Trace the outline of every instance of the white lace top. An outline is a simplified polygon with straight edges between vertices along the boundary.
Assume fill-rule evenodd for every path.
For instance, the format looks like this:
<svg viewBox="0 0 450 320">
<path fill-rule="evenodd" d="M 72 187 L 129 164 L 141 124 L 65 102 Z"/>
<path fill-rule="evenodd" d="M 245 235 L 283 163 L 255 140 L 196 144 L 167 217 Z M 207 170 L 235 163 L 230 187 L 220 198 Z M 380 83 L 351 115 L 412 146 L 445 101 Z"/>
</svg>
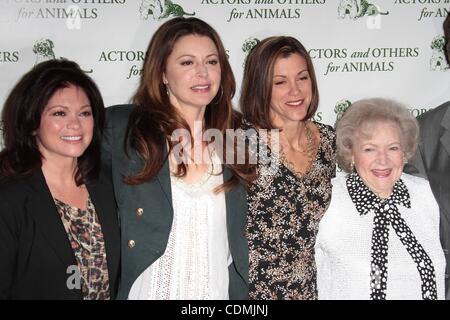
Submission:
<svg viewBox="0 0 450 320">
<path fill-rule="evenodd" d="M 136 279 L 129 293 L 129 299 L 155 300 L 166 299 L 228 299 L 228 266 L 232 261 L 227 238 L 225 197 L 223 192 L 215 194 L 213 189 L 223 183 L 222 169 L 220 162 L 216 157 L 214 164 L 198 183 L 188 184 L 178 178 L 171 176 L 172 197 L 174 213 L 173 223 L 166 249 L 163 255 L 150 266 Z M 213 169 L 214 174 L 210 174 Z"/>
</svg>

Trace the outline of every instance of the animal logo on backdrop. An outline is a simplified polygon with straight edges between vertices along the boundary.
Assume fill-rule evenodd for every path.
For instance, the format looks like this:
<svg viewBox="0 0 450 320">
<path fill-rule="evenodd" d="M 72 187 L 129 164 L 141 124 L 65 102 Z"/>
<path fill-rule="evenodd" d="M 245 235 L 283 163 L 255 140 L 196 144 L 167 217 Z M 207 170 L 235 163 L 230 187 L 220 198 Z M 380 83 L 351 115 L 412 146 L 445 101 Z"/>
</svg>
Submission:
<svg viewBox="0 0 450 320">
<path fill-rule="evenodd" d="M 41 38 L 34 43 L 33 47 L 33 51 L 36 57 L 35 64 L 36 64 L 49 60 L 53 59 L 57 59 L 54 49 L 55 47 L 53 40 Z M 87 73 L 92 73 L 94 69 L 89 69 L 91 70 L 82 70 Z M 65 58 L 63 57 L 58 57 L 61 58 Z"/>
<path fill-rule="evenodd" d="M 430 61 L 430 69 L 433 71 L 444 71 L 450 68 L 449 67 L 449 66 L 446 59 L 445 52 L 445 48 L 446 42 L 444 36 L 436 36 L 432 41 L 430 46 L 433 51 L 432 54 Z"/>
<path fill-rule="evenodd" d="M 338 7 L 338 18 L 344 19 L 348 15 L 350 19 L 355 20 L 364 16 L 388 15 L 390 13 L 387 11 L 382 13 L 375 4 L 370 3 L 366 0 L 341 0 Z"/>
<path fill-rule="evenodd" d="M 150 17 L 155 20 L 161 20 L 166 18 L 173 17 L 194 16 L 196 12 L 189 13 L 184 10 L 182 6 L 173 2 L 169 0 L 142 0 L 141 4 L 139 9 L 141 18 L 145 20 Z"/>
<path fill-rule="evenodd" d="M 339 101 L 338 101 L 335 106 L 334 111 L 335 112 L 337 116 L 337 120 L 339 120 L 348 108 L 351 106 L 352 102 L 348 100 L 344 99 L 343 99 Z"/>
<path fill-rule="evenodd" d="M 260 41 L 258 38 L 252 37 L 248 37 L 244 42 L 242 46 L 242 50 L 244 53 L 246 57 L 249 53 Z M 244 61 L 243 65 L 245 66 L 245 58 Z"/>
<path fill-rule="evenodd" d="M 36 55 L 36 59 L 35 64 L 48 60 L 55 59 L 54 46 L 54 44 L 52 40 L 48 39 L 39 39 L 41 40 L 37 40 L 33 46 L 33 51 Z"/>
</svg>

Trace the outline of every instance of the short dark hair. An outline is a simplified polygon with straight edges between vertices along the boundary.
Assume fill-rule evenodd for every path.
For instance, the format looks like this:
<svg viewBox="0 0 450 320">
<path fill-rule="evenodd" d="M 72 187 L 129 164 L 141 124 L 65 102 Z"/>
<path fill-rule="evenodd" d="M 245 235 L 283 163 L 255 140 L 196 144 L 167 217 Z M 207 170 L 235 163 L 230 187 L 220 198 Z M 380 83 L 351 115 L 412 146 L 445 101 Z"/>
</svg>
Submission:
<svg viewBox="0 0 450 320">
<path fill-rule="evenodd" d="M 4 148 L 0 153 L 0 177 L 4 179 L 29 175 L 42 166 L 42 156 L 39 150 L 35 134 L 40 125 L 42 113 L 49 100 L 57 90 L 68 87 L 72 85 L 81 88 L 89 99 L 94 120 L 94 129 L 92 142 L 82 155 L 78 159 L 78 166 L 75 178 L 77 185 L 83 184 L 97 177 L 100 167 L 100 148 L 105 119 L 104 103 L 97 85 L 75 62 L 65 59 L 53 59 L 36 65 L 19 80 L 10 93 L 5 102 L 2 112 L 2 132 Z"/>
<path fill-rule="evenodd" d="M 278 58 L 287 58 L 293 54 L 297 54 L 304 58 L 306 62 L 311 81 L 312 89 L 312 99 L 304 120 L 312 118 L 318 107 L 319 101 L 319 95 L 316 77 L 311 57 L 305 47 L 295 38 L 288 36 L 274 36 L 265 39 L 257 44 L 251 51 L 246 60 L 241 90 L 240 107 L 245 119 L 260 128 L 265 129 L 274 129 L 270 119 L 270 108 L 274 67 Z"/>
</svg>

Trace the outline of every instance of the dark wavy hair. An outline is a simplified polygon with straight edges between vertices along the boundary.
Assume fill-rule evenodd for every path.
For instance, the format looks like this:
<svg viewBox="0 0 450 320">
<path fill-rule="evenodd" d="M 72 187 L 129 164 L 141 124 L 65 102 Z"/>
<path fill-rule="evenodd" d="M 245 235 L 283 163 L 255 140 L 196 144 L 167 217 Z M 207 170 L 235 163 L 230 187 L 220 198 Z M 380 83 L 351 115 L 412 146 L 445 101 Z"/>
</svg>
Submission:
<svg viewBox="0 0 450 320">
<path fill-rule="evenodd" d="M 153 178 L 160 170 L 167 156 L 164 152 L 164 144 L 168 139 L 169 147 L 169 152 L 173 149 L 174 145 L 170 138 L 171 134 L 177 129 L 191 130 L 182 116 L 171 103 L 163 79 L 163 75 L 166 70 L 167 60 L 178 40 L 186 35 L 196 35 L 208 37 L 216 45 L 221 71 L 221 88 L 211 102 L 206 107 L 204 119 L 205 130 L 212 128 L 218 129 L 224 134 L 226 129 L 231 128 L 235 113 L 232 107 L 232 99 L 235 93 L 236 85 L 233 73 L 227 57 L 225 49 L 217 32 L 207 23 L 197 18 L 189 18 L 179 17 L 170 20 L 161 25 L 154 34 L 149 44 L 143 68 L 143 73 L 140 84 L 133 98 L 134 108 L 129 119 L 125 143 L 125 151 L 127 152 L 127 141 L 136 150 L 146 164 L 136 175 L 125 177 L 124 181 L 129 184 L 141 184 Z M 177 176 L 185 176 L 187 168 L 184 163 L 178 165 Z M 223 185 L 224 189 L 233 186 L 238 180 L 234 177 Z M 229 168 L 234 172 L 233 167 Z"/>
<path fill-rule="evenodd" d="M 78 159 L 75 179 L 77 186 L 86 183 L 97 177 L 100 169 L 100 153 L 101 139 L 104 126 L 105 116 L 104 103 L 97 85 L 75 62 L 64 59 L 55 59 L 40 63 L 35 66 L 21 78 L 13 88 L 6 100 L 2 112 L 2 132 L 4 148 L 0 153 L 0 178 L 5 179 L 12 179 L 31 174 L 42 167 L 42 156 L 39 150 L 34 132 L 39 128 L 43 111 L 48 102 L 57 90 L 68 87 L 72 85 L 81 88 L 89 99 L 94 120 L 94 129 L 92 142 L 85 151 Z"/>
<path fill-rule="evenodd" d="M 241 90 L 240 107 L 245 119 L 257 127 L 264 129 L 275 129 L 270 119 L 270 106 L 272 95 L 272 87 L 274 67 L 278 58 L 286 58 L 294 54 L 298 54 L 305 59 L 312 84 L 312 99 L 304 120 L 310 119 L 317 110 L 319 102 L 319 95 L 316 77 L 312 61 L 305 47 L 295 38 L 288 36 L 274 36 L 265 39 L 257 44 L 250 52 L 246 60 Z"/>
</svg>

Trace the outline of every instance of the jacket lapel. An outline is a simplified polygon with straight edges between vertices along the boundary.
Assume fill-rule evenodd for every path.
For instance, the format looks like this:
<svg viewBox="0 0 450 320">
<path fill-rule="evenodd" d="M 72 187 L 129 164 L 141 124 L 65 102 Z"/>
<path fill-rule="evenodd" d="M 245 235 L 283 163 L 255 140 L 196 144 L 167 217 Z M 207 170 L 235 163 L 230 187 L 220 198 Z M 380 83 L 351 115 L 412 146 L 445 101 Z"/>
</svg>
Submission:
<svg viewBox="0 0 450 320">
<path fill-rule="evenodd" d="M 248 247 L 241 244 L 247 241 L 244 233 L 246 222 L 247 206 L 246 197 L 246 193 L 243 187 L 240 185 L 225 193 L 226 207 L 226 217 L 227 222 L 228 238 L 231 254 L 239 272 L 244 279 L 248 279 Z M 172 213 L 173 211 L 169 164 L 167 160 L 158 174 L 157 178 L 163 192 L 171 208 L 170 215 L 168 218 L 173 219 Z M 223 177 L 225 182 L 232 177 L 232 172 L 223 165 Z M 167 154 L 167 149 L 165 146 L 165 154 Z"/>
<path fill-rule="evenodd" d="M 108 270 L 109 276 L 111 297 L 113 298 L 116 292 L 116 281 L 119 267 L 120 255 L 120 234 L 118 225 L 118 221 L 112 187 L 107 184 L 102 183 L 101 180 L 87 184 L 87 188 L 91 199 L 94 205 L 101 227 L 105 243 Z"/>
<path fill-rule="evenodd" d="M 167 144 L 165 144 L 164 147 L 164 156 L 167 157 L 166 162 L 165 160 L 161 169 L 157 175 L 157 179 L 166 198 L 169 203 L 172 210 L 173 210 L 172 201 L 171 184 L 170 175 L 169 160 L 167 156 L 168 149 L 167 148 Z"/>
<path fill-rule="evenodd" d="M 245 281 L 248 282 L 248 246 L 242 244 L 247 243 L 245 232 L 246 224 L 247 207 L 246 194 L 245 190 L 242 185 L 239 185 L 230 190 L 225 193 L 226 203 L 227 228 L 228 232 L 228 238 L 230 249 L 233 259 L 238 271 Z M 232 177 L 232 172 L 224 166 L 223 172 L 224 182 L 228 180 Z"/>
<path fill-rule="evenodd" d="M 27 207 L 27 211 L 33 216 L 37 226 L 42 233 L 42 236 L 47 239 L 49 245 L 60 259 L 64 266 L 78 265 L 77 263 L 66 232 L 60 217 L 58 213 L 53 199 L 42 172 L 39 168 L 28 180 L 29 184 L 32 190 L 29 200 L 26 205 Z"/>
<path fill-rule="evenodd" d="M 446 151 L 449 157 L 450 157 L 450 108 L 448 108 L 441 122 L 441 126 L 445 128 L 445 129 L 441 137 L 440 136 L 440 141 L 443 147 Z"/>
</svg>

